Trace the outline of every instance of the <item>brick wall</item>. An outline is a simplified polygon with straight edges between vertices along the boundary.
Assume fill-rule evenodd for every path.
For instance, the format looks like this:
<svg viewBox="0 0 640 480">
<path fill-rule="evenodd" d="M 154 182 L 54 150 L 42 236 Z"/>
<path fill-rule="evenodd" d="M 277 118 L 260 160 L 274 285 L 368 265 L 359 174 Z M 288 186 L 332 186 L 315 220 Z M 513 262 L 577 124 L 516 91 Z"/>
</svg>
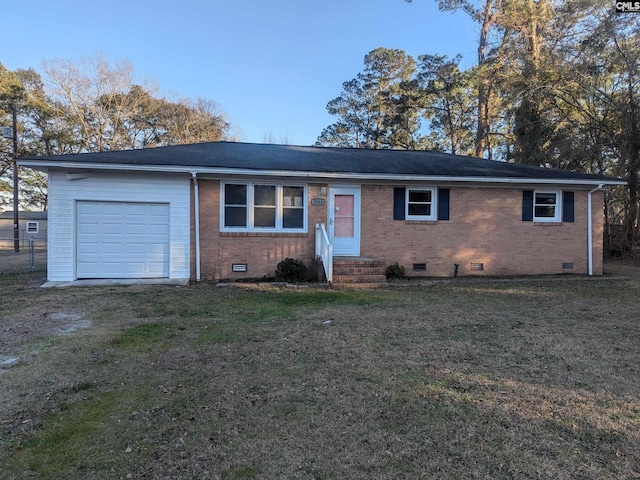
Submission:
<svg viewBox="0 0 640 480">
<path fill-rule="evenodd" d="M 522 222 L 522 190 L 502 188 L 450 188 L 450 221 L 421 222 L 393 220 L 393 186 L 362 185 L 361 255 L 384 261 L 387 265 L 398 261 L 409 275 L 452 276 L 457 263 L 459 275 L 491 275 L 587 273 L 587 191 L 575 191 L 575 223 L 550 223 Z M 216 180 L 199 180 L 200 210 L 201 280 L 254 278 L 272 274 L 280 260 L 289 257 L 301 259 L 309 265 L 314 256 L 315 223 L 326 223 L 326 206 L 311 206 L 311 198 L 324 198 L 328 205 L 328 195 L 320 195 L 320 188 L 327 184 L 310 184 L 308 188 L 308 232 L 303 234 L 220 232 L 220 182 Z M 603 192 L 593 194 L 594 257 L 593 274 L 602 274 L 603 223 Z M 248 267 L 248 273 L 235 273 L 230 270 L 233 263 L 245 263 Z M 413 263 L 426 263 L 426 271 L 412 271 Z M 471 263 L 483 265 L 483 271 L 471 270 Z M 192 275 L 195 275 L 195 256 L 192 255 Z M 563 269 L 563 264 L 573 264 L 573 269 Z M 196 246 L 192 234 L 192 253 Z"/>
<path fill-rule="evenodd" d="M 575 191 L 575 223 L 542 223 L 522 221 L 522 190 L 494 188 L 450 188 L 450 221 L 421 222 L 393 220 L 393 188 L 386 186 L 362 186 L 362 204 L 375 207 L 362 209 L 362 255 L 374 257 L 388 264 L 397 262 L 404 267 L 408 275 L 452 276 L 457 263 L 459 275 L 489 275 L 587 273 L 587 192 Z M 602 274 L 602 192 L 593 195 L 595 208 L 593 212 L 594 234 L 594 274 Z M 426 263 L 426 271 L 413 272 L 413 263 Z M 471 263 L 483 265 L 483 271 L 471 270 Z M 563 269 L 563 264 L 573 263 L 573 270 Z"/>
<path fill-rule="evenodd" d="M 320 188 L 327 185 L 309 184 L 307 190 L 308 217 L 308 233 L 288 233 L 220 232 L 220 180 L 199 180 L 200 212 L 201 280 L 256 278 L 273 274 L 278 263 L 282 260 L 289 257 L 303 260 L 309 266 L 315 254 L 315 223 L 326 223 L 326 206 L 311 206 L 311 198 L 324 197 L 320 196 Z M 247 273 L 232 272 L 232 264 L 247 264 Z M 195 266 L 195 257 L 192 258 Z"/>
</svg>

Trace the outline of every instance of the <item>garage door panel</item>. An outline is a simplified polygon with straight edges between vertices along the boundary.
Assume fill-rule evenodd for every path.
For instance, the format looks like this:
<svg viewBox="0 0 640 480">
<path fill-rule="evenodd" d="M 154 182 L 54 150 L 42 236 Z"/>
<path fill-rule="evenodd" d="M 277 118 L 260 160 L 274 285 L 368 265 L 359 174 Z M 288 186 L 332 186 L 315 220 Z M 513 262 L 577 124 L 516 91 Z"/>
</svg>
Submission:
<svg viewBox="0 0 640 480">
<path fill-rule="evenodd" d="M 102 207 L 99 211 L 101 215 L 113 215 L 122 216 L 123 215 L 126 204 L 122 203 L 112 202 L 94 202 L 98 205 L 101 205 Z"/>
<path fill-rule="evenodd" d="M 98 233 L 100 228 L 98 223 L 96 222 L 86 222 L 82 224 L 78 224 L 78 234 L 96 234 Z"/>
<path fill-rule="evenodd" d="M 122 255 L 125 253 L 124 249 L 124 245 L 121 243 L 117 243 L 104 242 L 102 245 L 102 249 L 96 253 L 101 253 L 105 255 Z"/>
<path fill-rule="evenodd" d="M 116 278 L 120 277 L 125 269 L 125 264 L 122 262 L 115 262 L 111 263 L 107 262 L 103 262 L 102 267 L 107 278 Z"/>
<path fill-rule="evenodd" d="M 168 229 L 169 225 L 162 220 L 162 217 L 149 217 L 149 221 L 148 221 L 147 225 L 152 226 L 162 227 Z"/>
<path fill-rule="evenodd" d="M 99 235 L 98 238 L 98 243 L 112 243 L 110 244 L 116 243 L 120 244 L 124 243 L 124 240 L 122 235 L 116 234 L 112 234 L 104 233 L 106 234 Z"/>
<path fill-rule="evenodd" d="M 163 258 L 169 254 L 169 249 L 164 246 L 151 245 L 147 247 L 152 258 L 150 258 L 149 262 L 163 263 Z"/>
<path fill-rule="evenodd" d="M 99 204 L 95 202 L 78 202 L 77 209 L 78 213 L 81 213 L 86 215 L 93 214 L 97 214 L 100 210 Z"/>
<path fill-rule="evenodd" d="M 82 235 L 83 239 L 83 243 L 82 245 L 94 244 L 98 244 L 100 241 L 100 235 L 91 233 L 92 234 L 79 234 L 78 236 Z"/>
<path fill-rule="evenodd" d="M 100 252 L 100 247 L 97 242 L 92 242 L 94 243 L 82 243 L 84 244 L 78 246 L 78 254 L 81 255 L 98 255 Z"/>
<path fill-rule="evenodd" d="M 163 219 L 166 213 L 162 208 L 150 208 L 148 212 L 148 216 L 152 221 L 155 219 Z"/>
<path fill-rule="evenodd" d="M 147 216 L 150 212 L 152 210 L 150 204 L 140 204 L 130 203 L 125 205 L 126 214 L 132 216 L 136 215 L 143 216 Z"/>
<path fill-rule="evenodd" d="M 77 202 L 77 278 L 134 278 L 167 277 L 169 273 L 169 204 L 108 202 Z"/>
<path fill-rule="evenodd" d="M 101 217 L 96 217 L 97 221 L 99 221 L 101 228 L 106 229 L 114 227 L 121 227 L 126 226 L 121 216 L 105 215 Z"/>
<path fill-rule="evenodd" d="M 164 265 L 162 264 L 149 264 L 149 268 L 152 274 L 155 274 L 159 276 L 162 276 L 162 272 L 164 271 Z"/>
<path fill-rule="evenodd" d="M 99 266 L 98 262 L 86 262 L 81 265 L 78 266 L 78 278 L 87 278 L 87 276 L 88 272 L 92 272 L 96 270 Z"/>
<path fill-rule="evenodd" d="M 128 224 L 125 226 L 126 230 L 126 235 L 129 236 L 144 235 L 149 234 L 151 230 L 150 231 L 151 226 L 144 224 L 138 223 L 133 224 Z"/>
<path fill-rule="evenodd" d="M 134 257 L 142 255 L 145 255 L 147 252 L 147 246 L 143 243 L 130 243 L 128 244 L 127 245 L 127 257 Z M 155 252 L 150 252 L 153 253 Z"/>
<path fill-rule="evenodd" d="M 143 263 L 144 262 L 134 263 L 128 262 L 123 265 L 123 267 L 128 276 L 136 277 L 141 274 L 141 272 L 150 271 L 149 264 Z"/>
<path fill-rule="evenodd" d="M 165 237 L 169 234 L 169 227 L 166 225 L 149 225 L 148 234 L 152 237 L 156 236 L 164 238 Z"/>
</svg>

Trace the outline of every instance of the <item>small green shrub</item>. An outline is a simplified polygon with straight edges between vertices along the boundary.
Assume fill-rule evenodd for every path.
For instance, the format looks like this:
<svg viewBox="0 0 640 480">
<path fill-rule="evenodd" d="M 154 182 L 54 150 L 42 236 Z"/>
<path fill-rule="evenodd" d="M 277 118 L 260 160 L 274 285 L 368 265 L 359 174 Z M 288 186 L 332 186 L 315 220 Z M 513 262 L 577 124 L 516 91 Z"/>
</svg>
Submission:
<svg viewBox="0 0 640 480">
<path fill-rule="evenodd" d="M 404 267 L 395 262 L 395 263 L 390 265 L 386 267 L 385 274 L 388 280 L 396 279 L 400 279 L 405 277 L 405 271 Z"/>
<path fill-rule="evenodd" d="M 297 282 L 302 282 L 306 279 L 307 269 L 303 261 L 291 258 L 287 258 L 278 263 L 275 273 L 276 280 L 281 281 L 294 283 Z"/>
</svg>

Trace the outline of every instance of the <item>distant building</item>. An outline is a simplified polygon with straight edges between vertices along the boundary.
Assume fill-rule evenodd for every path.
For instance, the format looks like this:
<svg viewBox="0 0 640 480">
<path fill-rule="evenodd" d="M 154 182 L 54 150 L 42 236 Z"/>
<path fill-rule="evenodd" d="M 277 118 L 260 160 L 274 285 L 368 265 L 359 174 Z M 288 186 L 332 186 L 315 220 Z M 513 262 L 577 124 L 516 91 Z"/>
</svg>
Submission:
<svg viewBox="0 0 640 480">
<path fill-rule="evenodd" d="M 19 219 L 20 239 L 25 241 L 31 236 L 26 233 L 27 222 L 38 222 L 38 233 L 33 234 L 34 238 L 41 241 L 46 240 L 47 236 L 48 212 L 44 211 L 20 211 L 18 215 Z M 8 210 L 0 214 L 0 242 L 5 245 L 7 241 L 13 239 L 13 210 Z"/>
</svg>

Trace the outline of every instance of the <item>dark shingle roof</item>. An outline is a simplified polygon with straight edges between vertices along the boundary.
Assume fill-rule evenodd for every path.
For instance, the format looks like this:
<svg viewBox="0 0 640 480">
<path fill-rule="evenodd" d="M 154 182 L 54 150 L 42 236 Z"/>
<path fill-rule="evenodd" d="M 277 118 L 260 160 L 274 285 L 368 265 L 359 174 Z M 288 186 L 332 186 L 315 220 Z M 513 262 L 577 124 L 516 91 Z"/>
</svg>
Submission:
<svg viewBox="0 0 640 480">
<path fill-rule="evenodd" d="M 493 178 L 512 179 L 562 180 L 596 182 L 600 180 L 610 183 L 623 183 L 610 177 L 584 174 L 570 171 L 543 168 L 429 151 L 376 150 L 223 142 L 204 143 L 132 150 L 43 157 L 30 157 L 20 161 L 26 166 L 36 166 L 42 162 L 63 162 L 67 165 L 91 164 L 153 167 L 180 167 L 197 169 L 230 169 L 281 172 L 300 172 L 365 175 L 372 178 L 394 176 L 445 177 L 487 179 Z"/>
</svg>

